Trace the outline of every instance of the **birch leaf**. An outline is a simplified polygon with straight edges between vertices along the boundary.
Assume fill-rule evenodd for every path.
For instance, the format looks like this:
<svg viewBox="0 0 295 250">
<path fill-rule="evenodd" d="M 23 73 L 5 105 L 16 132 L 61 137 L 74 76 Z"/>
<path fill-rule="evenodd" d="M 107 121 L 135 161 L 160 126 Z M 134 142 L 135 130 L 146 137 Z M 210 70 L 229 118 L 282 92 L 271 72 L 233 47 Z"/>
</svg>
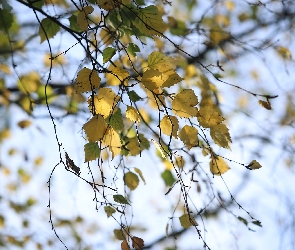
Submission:
<svg viewBox="0 0 295 250">
<path fill-rule="evenodd" d="M 165 135 L 172 136 L 175 138 L 177 138 L 177 132 L 179 127 L 178 123 L 178 119 L 174 116 L 169 116 L 165 115 L 163 119 L 161 120 L 160 124 L 160 128 L 161 130 Z"/>
<path fill-rule="evenodd" d="M 88 28 L 88 24 L 87 15 L 92 13 L 94 10 L 95 9 L 91 6 L 87 6 L 83 8 L 79 13 L 77 17 L 77 25 L 81 30 L 86 31 Z"/>
<path fill-rule="evenodd" d="M 76 88 L 78 92 L 84 92 L 91 91 L 98 88 L 101 80 L 96 71 L 94 71 L 85 67 L 81 70 L 80 70 L 78 74 L 75 82 Z"/>
<path fill-rule="evenodd" d="M 209 105 L 211 106 L 202 106 L 199 111 L 200 115 L 198 116 L 198 120 L 200 125 L 205 128 L 210 128 L 216 126 L 221 123 L 225 120 L 214 107 L 215 106 Z"/>
<path fill-rule="evenodd" d="M 97 115 L 93 117 L 91 117 L 93 118 L 83 125 L 83 128 L 86 134 L 89 141 L 90 142 L 95 142 L 102 139 L 106 131 L 107 126 L 105 121 L 103 117 L 101 115 Z"/>
<path fill-rule="evenodd" d="M 220 157 L 212 157 L 212 158 L 210 162 L 210 170 L 212 174 L 220 176 L 222 174 L 228 171 L 230 168 L 224 160 Z"/>
<path fill-rule="evenodd" d="M 172 102 L 172 109 L 174 113 L 180 117 L 186 118 L 198 116 L 198 110 L 195 106 L 198 104 L 198 99 L 193 90 L 189 89 L 184 89 L 179 93 L 177 94 Z"/>
<path fill-rule="evenodd" d="M 198 130 L 192 126 L 186 125 L 179 131 L 178 135 L 182 142 L 185 144 L 188 149 L 190 149 L 194 146 L 198 145 Z"/>
<path fill-rule="evenodd" d="M 230 149 L 231 138 L 229 132 L 229 131 L 225 124 L 219 124 L 215 126 L 210 128 L 210 134 L 212 138 L 215 143 L 216 144 L 221 147 L 225 148 Z"/>
</svg>

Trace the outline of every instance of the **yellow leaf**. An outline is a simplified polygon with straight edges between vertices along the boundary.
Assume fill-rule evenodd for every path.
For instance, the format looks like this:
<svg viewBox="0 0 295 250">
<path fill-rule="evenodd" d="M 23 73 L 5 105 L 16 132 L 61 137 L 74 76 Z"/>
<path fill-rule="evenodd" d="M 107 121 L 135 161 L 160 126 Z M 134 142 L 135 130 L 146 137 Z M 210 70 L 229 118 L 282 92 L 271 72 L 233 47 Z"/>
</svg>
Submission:
<svg viewBox="0 0 295 250">
<path fill-rule="evenodd" d="M 126 118 L 127 118 L 133 122 L 137 122 L 139 125 L 140 121 L 140 117 L 137 110 L 133 107 L 132 106 L 128 106 L 126 112 Z"/>
<path fill-rule="evenodd" d="M 289 49 L 286 48 L 281 46 L 277 46 L 276 49 L 279 55 L 284 59 L 288 60 L 292 60 L 292 55 Z"/>
<path fill-rule="evenodd" d="M 172 102 L 172 109 L 174 113 L 180 117 L 182 117 L 186 118 L 198 116 L 198 110 L 195 106 L 198 104 L 198 99 L 193 90 L 191 89 L 184 89 L 184 90 L 177 94 Z"/>
<path fill-rule="evenodd" d="M 200 109 L 198 119 L 199 123 L 202 127 L 209 128 L 213 127 L 221 123 L 225 120 L 219 113 L 216 109 L 215 111 L 215 106 L 209 105 L 211 106 L 202 106 Z"/>
<path fill-rule="evenodd" d="M 106 79 L 107 85 L 112 86 L 117 86 L 121 84 L 123 81 L 123 83 L 126 87 L 128 84 L 128 79 L 127 79 L 130 75 L 127 71 L 120 67 L 116 67 L 112 65 L 107 69 L 113 73 L 106 73 Z"/>
<path fill-rule="evenodd" d="M 186 125 L 179 131 L 178 135 L 181 140 L 185 144 L 188 149 L 190 149 L 194 146 L 198 145 L 198 130 L 192 126 Z"/>
<path fill-rule="evenodd" d="M 18 121 L 18 126 L 23 129 L 28 127 L 33 123 L 29 120 L 23 120 L 19 122 Z"/>
<path fill-rule="evenodd" d="M 183 215 L 179 217 L 179 221 L 180 221 L 182 227 L 185 228 L 189 228 L 191 226 L 196 226 L 198 225 L 194 218 L 191 215 L 187 214 L 183 214 Z"/>
<path fill-rule="evenodd" d="M 230 168 L 224 160 L 220 157 L 219 157 L 215 156 L 217 157 L 212 157 L 210 163 L 210 170 L 212 174 L 220 176 L 222 174 L 228 171 Z"/>
<path fill-rule="evenodd" d="M 105 118 L 109 116 L 111 112 L 114 108 L 117 102 L 119 101 L 120 97 L 115 94 L 112 89 L 108 88 L 100 88 L 97 95 L 93 98 L 95 100 L 92 100 L 91 96 L 88 101 L 90 111 L 95 113 L 96 114 L 100 114 L 105 117 Z"/>
<path fill-rule="evenodd" d="M 148 57 L 148 67 L 151 69 L 157 70 L 161 72 L 166 72 L 176 68 L 177 64 L 177 62 L 174 58 L 167 56 L 164 54 L 160 52 L 154 51 L 156 52 L 152 52 Z"/>
<path fill-rule="evenodd" d="M 229 131 L 225 124 L 219 124 L 215 126 L 210 128 L 210 134 L 214 142 L 219 146 L 225 148 L 230 149 L 231 138 L 229 132 Z"/>
<path fill-rule="evenodd" d="M 162 85 L 166 80 L 167 78 L 162 79 L 164 78 L 162 77 L 166 77 L 158 70 L 151 69 L 144 71 L 142 78 L 142 84 L 148 89 L 152 91 L 162 86 Z"/>
<path fill-rule="evenodd" d="M 172 136 L 175 138 L 177 138 L 177 132 L 179 127 L 178 123 L 178 119 L 174 116 L 169 116 L 165 115 L 161 121 L 160 124 L 160 128 L 161 130 L 165 135 Z"/>
<path fill-rule="evenodd" d="M 272 109 L 270 102 L 266 101 L 259 100 L 258 102 L 260 106 L 264 107 L 265 109 L 270 110 Z"/>
<path fill-rule="evenodd" d="M 136 189 L 139 183 L 139 179 L 137 175 L 134 173 L 130 171 L 126 173 L 125 173 L 123 177 L 124 182 L 129 189 L 132 190 Z"/>
<path fill-rule="evenodd" d="M 102 139 L 105 134 L 107 126 L 107 125 L 104 119 L 101 115 L 97 115 L 93 117 L 91 117 L 93 118 L 83 125 L 83 128 L 86 134 L 89 141 L 90 142 L 95 142 Z"/>
<path fill-rule="evenodd" d="M 103 143 L 107 146 L 109 147 L 109 149 L 112 153 L 112 158 L 113 158 L 120 153 L 122 144 L 121 143 L 120 138 L 117 132 L 111 127 L 110 126 L 107 130 L 103 139 Z"/>
<path fill-rule="evenodd" d="M 101 80 L 96 71 L 91 70 L 85 67 L 81 70 L 80 70 L 77 76 L 75 84 L 76 84 L 76 88 L 78 92 L 84 92 L 91 91 L 98 88 L 100 86 L 100 82 Z"/>
<path fill-rule="evenodd" d="M 175 161 L 176 165 L 180 168 L 184 168 L 183 167 L 185 163 L 185 162 L 182 156 L 178 156 Z"/>
<path fill-rule="evenodd" d="M 175 71 L 171 71 L 171 75 L 170 73 L 167 80 L 165 80 L 165 81 L 162 85 L 162 87 L 170 87 L 183 80 L 185 79 L 183 78 L 181 78 Z"/>
<path fill-rule="evenodd" d="M 95 9 L 91 6 L 87 6 L 83 8 L 79 13 L 77 17 L 77 25 L 81 30 L 85 31 L 89 28 L 88 27 L 87 15 L 93 12 L 94 10 Z"/>
<path fill-rule="evenodd" d="M 255 161 L 257 160 L 252 160 L 248 166 L 248 168 L 252 170 L 261 168 L 262 167 L 259 162 Z"/>
<path fill-rule="evenodd" d="M 130 238 L 132 239 L 132 247 L 136 248 L 135 249 L 135 250 L 139 250 L 143 249 L 144 245 L 144 243 L 143 239 L 139 238 L 134 236 L 135 237 Z"/>
<path fill-rule="evenodd" d="M 126 141 L 126 147 L 129 151 L 130 155 L 135 156 L 139 154 L 145 149 L 148 149 L 150 145 L 148 140 L 141 134 L 139 134 L 139 139 L 137 136 L 132 138 L 128 138 Z"/>
</svg>

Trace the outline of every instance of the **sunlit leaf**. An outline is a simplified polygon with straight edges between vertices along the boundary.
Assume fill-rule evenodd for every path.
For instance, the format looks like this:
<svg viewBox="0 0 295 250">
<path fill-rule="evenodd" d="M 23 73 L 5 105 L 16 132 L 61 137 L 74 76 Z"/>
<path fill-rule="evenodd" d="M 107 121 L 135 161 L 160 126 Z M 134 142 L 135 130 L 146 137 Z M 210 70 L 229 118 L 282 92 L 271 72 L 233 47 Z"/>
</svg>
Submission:
<svg viewBox="0 0 295 250">
<path fill-rule="evenodd" d="M 118 133 L 111 127 L 110 126 L 107 130 L 103 139 L 103 143 L 107 146 L 109 147 L 109 149 L 112 153 L 112 158 L 113 158 L 120 153 L 122 144 Z"/>
<path fill-rule="evenodd" d="M 127 48 L 127 50 L 131 55 L 135 57 L 137 52 L 141 52 L 140 51 L 139 47 L 135 44 L 134 43 L 130 43 Z"/>
<path fill-rule="evenodd" d="M 93 110 L 95 114 L 100 114 L 105 117 L 108 117 L 111 113 L 117 102 L 119 101 L 120 97 L 116 95 L 112 89 L 108 88 L 100 88 L 96 96 L 94 96 L 94 98 L 90 97 L 88 101 L 90 111 L 93 112 Z M 94 100 L 94 104 L 93 102 Z"/>
<path fill-rule="evenodd" d="M 129 203 L 124 196 L 120 195 L 113 195 L 113 197 L 114 201 L 119 203 L 122 204 L 126 204 L 131 205 Z"/>
<path fill-rule="evenodd" d="M 187 125 L 186 125 L 179 131 L 178 135 L 181 140 L 186 146 L 189 150 L 190 149 L 193 147 L 198 145 L 198 130 L 194 127 Z"/>
<path fill-rule="evenodd" d="M 160 72 L 164 73 L 171 70 L 176 68 L 177 64 L 177 62 L 174 58 L 167 56 L 164 54 L 160 52 L 154 51 L 156 52 L 152 52 L 148 57 L 148 67 L 151 69 L 157 70 Z"/>
<path fill-rule="evenodd" d="M 137 175 L 132 172 L 127 172 L 126 174 L 125 172 L 123 179 L 127 187 L 131 190 L 132 190 L 136 189 L 139 183 L 139 179 Z"/>
<path fill-rule="evenodd" d="M 168 116 L 166 114 L 160 122 L 160 128 L 163 133 L 169 136 L 173 136 L 173 137 L 177 138 L 177 132 L 179 127 L 178 123 L 178 119 L 174 116 Z"/>
<path fill-rule="evenodd" d="M 88 162 L 96 159 L 100 157 L 100 153 L 101 151 L 97 143 L 93 142 L 90 142 L 84 145 L 85 158 L 85 161 L 83 162 Z"/>
<path fill-rule="evenodd" d="M 129 120 L 133 122 L 137 122 L 139 125 L 140 121 L 140 117 L 137 110 L 133 107 L 131 106 L 127 106 L 126 114 L 126 118 L 130 119 Z"/>
<path fill-rule="evenodd" d="M 214 142 L 219 146 L 225 148 L 230 149 L 231 138 L 229 132 L 229 131 L 225 124 L 219 124 L 210 128 L 210 134 Z"/>
<path fill-rule="evenodd" d="M 121 67 L 116 67 L 113 65 L 112 65 L 108 68 L 108 72 L 109 71 L 113 73 L 107 73 L 106 76 L 107 85 L 112 86 L 117 86 L 123 83 L 126 87 L 128 84 L 128 77 L 131 75 L 126 70 Z"/>
<path fill-rule="evenodd" d="M 126 141 L 126 147 L 129 151 L 130 155 L 135 156 L 141 153 L 144 149 L 148 149 L 150 147 L 150 143 L 149 142 L 144 136 L 145 135 L 139 134 L 139 138 L 136 136 L 132 138 L 128 138 Z"/>
<path fill-rule="evenodd" d="M 90 142 L 95 142 L 102 139 L 106 132 L 107 125 L 104 119 L 101 115 L 97 115 L 93 117 L 88 122 L 83 125 L 83 128 L 86 134 L 89 141 Z"/>
<path fill-rule="evenodd" d="M 47 39 L 49 39 L 53 37 L 57 34 L 60 29 L 60 26 L 52 20 L 48 18 L 44 18 L 41 22 L 39 29 L 40 43 L 42 43 Z"/>
<path fill-rule="evenodd" d="M 114 207 L 109 206 L 105 206 L 104 208 L 105 214 L 106 212 L 108 219 L 111 215 L 112 217 L 112 214 L 116 212 L 116 209 L 112 208 Z"/>
<path fill-rule="evenodd" d="M 115 238 L 119 240 L 125 240 L 125 235 L 123 230 L 121 229 L 114 229 L 114 232 L 113 230 Z"/>
<path fill-rule="evenodd" d="M 219 113 L 217 109 L 215 109 L 215 106 L 201 106 L 199 113 L 200 115 L 197 117 L 200 125 L 203 127 L 208 128 L 213 127 L 221 123 L 225 120 Z"/>
<path fill-rule="evenodd" d="M 183 215 L 179 217 L 179 221 L 180 221 L 182 227 L 185 228 L 189 228 L 191 226 L 196 226 L 198 225 L 194 218 L 188 214 L 183 214 Z"/>
<path fill-rule="evenodd" d="M 210 162 L 210 170 L 212 174 L 220 176 L 221 175 L 228 171 L 230 168 L 224 160 L 223 158 L 215 156 L 213 156 Z"/>
<path fill-rule="evenodd" d="M 177 94 L 172 102 L 172 109 L 174 113 L 180 117 L 188 118 L 190 117 L 194 117 L 198 115 L 198 109 L 195 107 L 198 103 L 198 99 L 193 90 L 189 89 L 185 89 L 183 90 Z"/>
<path fill-rule="evenodd" d="M 89 69 L 84 67 L 82 70 L 80 70 L 78 74 L 75 82 L 77 91 L 82 92 L 92 91 L 93 90 L 98 88 L 101 80 L 96 71 Z"/>
</svg>

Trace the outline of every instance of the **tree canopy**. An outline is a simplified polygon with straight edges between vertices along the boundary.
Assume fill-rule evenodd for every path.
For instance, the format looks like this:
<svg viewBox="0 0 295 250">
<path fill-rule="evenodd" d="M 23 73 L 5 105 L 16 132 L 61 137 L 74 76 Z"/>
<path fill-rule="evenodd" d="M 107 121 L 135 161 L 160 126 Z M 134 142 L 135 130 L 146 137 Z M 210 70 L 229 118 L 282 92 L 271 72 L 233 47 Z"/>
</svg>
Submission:
<svg viewBox="0 0 295 250">
<path fill-rule="evenodd" d="M 0 135 L 1 150 L 0 201 L 0 246 L 42 249 L 47 247 L 71 249 L 147 249 L 155 247 L 166 249 L 216 249 L 216 244 L 211 236 L 211 223 L 218 224 L 227 216 L 243 227 L 239 232 L 261 231 L 264 226 L 262 209 L 267 215 L 269 207 L 263 206 L 259 213 L 249 201 L 262 202 L 263 197 L 255 197 L 254 191 L 260 184 L 270 198 L 282 205 L 283 212 L 277 210 L 280 230 L 285 230 L 278 247 L 291 250 L 295 245 L 291 235 L 295 233 L 294 216 L 291 212 L 295 204 L 290 198 L 295 192 L 292 182 L 294 178 L 295 134 L 294 128 L 295 106 L 294 61 L 292 57 L 294 45 L 295 2 L 285 0 L 246 1 L 234 0 L 185 1 L 113 0 L 18 0 L 12 1 L 0 0 L 0 110 L 1 114 Z M 238 238 L 230 229 L 222 234 Z M 50 227 L 52 234 L 44 231 L 40 234 L 41 227 Z"/>
</svg>

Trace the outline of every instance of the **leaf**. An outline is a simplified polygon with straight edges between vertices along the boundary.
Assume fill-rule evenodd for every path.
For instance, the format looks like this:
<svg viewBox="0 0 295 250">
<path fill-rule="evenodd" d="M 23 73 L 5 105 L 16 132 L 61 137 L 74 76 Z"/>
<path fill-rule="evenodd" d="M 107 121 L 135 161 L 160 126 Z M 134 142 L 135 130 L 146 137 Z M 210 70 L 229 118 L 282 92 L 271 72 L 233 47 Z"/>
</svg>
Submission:
<svg viewBox="0 0 295 250">
<path fill-rule="evenodd" d="M 201 106 L 199 113 L 200 115 L 197 117 L 200 125 L 205 128 L 210 128 L 215 126 L 221 123 L 225 120 L 219 113 L 215 108 L 216 107 L 211 105 L 209 106 Z"/>
<path fill-rule="evenodd" d="M 128 78 L 130 75 L 126 70 L 121 67 L 116 67 L 113 65 L 112 65 L 108 68 L 108 72 L 109 71 L 113 73 L 107 73 L 106 76 L 107 85 L 110 86 L 117 86 L 123 83 L 126 87 L 128 84 Z"/>
<path fill-rule="evenodd" d="M 115 112 L 110 114 L 107 118 L 106 120 L 108 124 L 110 124 L 114 130 L 118 131 L 122 131 L 124 127 L 124 125 L 122 117 L 121 109 L 119 108 L 117 108 Z"/>
<path fill-rule="evenodd" d="M 128 95 L 130 99 L 132 102 L 136 102 L 142 99 L 133 89 L 132 91 L 128 92 Z"/>
<path fill-rule="evenodd" d="M 116 239 L 121 240 L 125 240 L 125 238 L 126 238 L 123 230 L 121 229 L 114 229 L 114 232 L 113 230 Z"/>
<path fill-rule="evenodd" d="M 132 239 L 132 247 L 136 248 L 135 249 L 135 250 L 139 250 L 143 249 L 144 245 L 144 243 L 143 239 L 139 238 L 134 236 L 135 237 L 130 238 Z"/>
<path fill-rule="evenodd" d="M 239 220 L 247 226 L 248 226 L 248 221 L 242 217 L 239 216 L 237 217 L 238 219 Z"/>
<path fill-rule="evenodd" d="M 172 136 L 175 138 L 177 138 L 177 132 L 179 127 L 178 123 L 178 119 L 174 116 L 169 116 L 165 115 L 161 121 L 160 124 L 160 128 L 161 130 L 165 135 Z"/>
<path fill-rule="evenodd" d="M 198 99 L 193 90 L 191 89 L 185 89 L 183 90 L 177 94 L 172 102 L 172 109 L 174 113 L 180 117 L 186 118 L 198 116 L 198 110 L 195 106 L 198 104 Z"/>
<path fill-rule="evenodd" d="M 182 227 L 185 228 L 189 228 L 191 226 L 196 226 L 198 225 L 194 218 L 188 214 L 183 214 L 183 215 L 179 217 L 179 221 L 180 221 Z"/>
<path fill-rule="evenodd" d="M 18 123 L 17 125 L 21 128 L 23 129 L 28 127 L 33 123 L 29 120 L 23 120 L 19 122 Z"/>
<path fill-rule="evenodd" d="M 292 60 L 292 54 L 290 50 L 285 47 L 279 46 L 275 47 L 275 48 L 277 52 L 283 59 L 288 60 Z"/>
<path fill-rule="evenodd" d="M 255 161 L 257 160 L 252 160 L 248 166 L 246 167 L 252 170 L 258 169 L 262 167 L 259 162 Z"/>
<path fill-rule="evenodd" d="M 113 197 L 114 201 L 119 203 L 122 204 L 126 204 L 130 205 L 124 196 L 120 195 L 113 195 Z"/>
<path fill-rule="evenodd" d="M 83 8 L 79 13 L 77 17 L 77 25 L 82 31 L 86 31 L 88 28 L 88 20 L 87 15 L 92 13 L 94 10 L 95 9 L 91 6 L 87 6 Z"/>
<path fill-rule="evenodd" d="M 83 162 L 88 162 L 96 159 L 100 157 L 100 153 L 101 151 L 97 143 L 93 142 L 90 142 L 84 145 L 85 158 L 85 161 Z"/>
<path fill-rule="evenodd" d="M 119 101 L 120 97 L 115 94 L 112 89 L 108 88 L 100 88 L 98 91 L 97 95 L 93 98 L 94 100 L 90 97 L 88 101 L 90 111 L 93 112 L 93 110 L 95 114 L 100 114 L 104 117 L 108 117 L 111 113 L 118 101 Z M 94 103 L 91 102 L 94 101 Z"/>
<path fill-rule="evenodd" d="M 129 189 L 132 190 L 136 189 L 139 183 L 139 179 L 137 175 L 132 172 L 128 172 L 126 173 L 125 173 L 123 178 L 124 182 Z"/>
<path fill-rule="evenodd" d="M 157 7 L 152 5 L 146 7 L 145 8 L 139 9 L 137 16 L 137 17 L 134 22 L 134 26 L 140 31 L 140 33 L 146 36 L 150 36 L 157 35 L 159 36 L 167 29 L 168 25 L 164 23 L 162 19 L 162 15 L 159 12 Z"/>
<path fill-rule="evenodd" d="M 108 218 L 114 213 L 116 212 L 116 209 L 112 208 L 114 207 L 109 206 L 105 206 L 104 209 L 105 213 L 106 213 Z"/>
<path fill-rule="evenodd" d="M 130 250 L 130 248 L 128 244 L 126 239 L 122 241 L 124 242 L 121 243 L 121 250 Z"/>
<path fill-rule="evenodd" d="M 148 149 L 150 146 L 150 144 L 148 140 L 141 134 L 139 134 L 139 138 L 137 137 L 132 138 L 128 138 L 126 141 L 126 147 L 129 151 L 130 155 L 135 156 L 141 153 L 144 149 Z"/>
<path fill-rule="evenodd" d="M 134 166 L 134 171 L 139 175 L 141 179 L 144 183 L 145 185 L 146 183 L 146 182 L 144 178 L 141 170 L 135 167 Z"/>
<path fill-rule="evenodd" d="M 131 106 L 127 106 L 126 114 L 125 114 L 128 119 L 133 122 L 137 122 L 139 125 L 140 121 L 140 117 L 137 110 L 133 107 Z"/>
<path fill-rule="evenodd" d="M 117 0 L 97 0 L 97 3 L 99 7 L 105 10 L 113 10 L 115 8 L 120 6 L 120 4 L 119 3 L 123 1 Z"/>
<path fill-rule="evenodd" d="M 101 115 L 97 115 L 93 117 L 88 122 L 83 125 L 83 128 L 86 134 L 89 141 L 90 142 L 95 142 L 102 139 L 106 132 L 107 125 L 104 119 Z"/>
<path fill-rule="evenodd" d="M 165 73 L 167 72 L 175 69 L 177 65 L 177 61 L 174 58 L 167 56 L 164 54 L 160 52 L 154 51 L 156 52 L 152 52 L 148 57 L 148 67 L 151 69 L 157 70 L 160 72 Z"/>
<path fill-rule="evenodd" d="M 45 18 L 41 21 L 39 29 L 40 43 L 43 43 L 44 41 L 53 37 L 57 34 L 60 29 L 60 26 L 56 23 L 50 19 L 49 18 Z M 46 36 L 47 34 L 47 38 Z"/>
<path fill-rule="evenodd" d="M 210 162 L 210 170 L 212 174 L 220 176 L 222 174 L 228 171 L 230 168 L 224 160 L 221 157 L 213 156 Z"/>
<path fill-rule="evenodd" d="M 77 22 L 77 16 L 73 14 L 74 15 L 71 15 L 68 19 L 70 23 L 70 28 L 75 31 L 80 32 L 82 31 L 82 29 L 78 27 Z"/>
<path fill-rule="evenodd" d="M 10 11 L 9 9 L 4 9 L 0 8 L 0 30 L 2 30 L 4 32 L 8 32 L 8 31 L 12 25 L 13 21 L 13 15 Z M 9 4 L 8 7 L 10 7 Z M 4 2 L 5 4 L 5 1 Z"/>
<path fill-rule="evenodd" d="M 173 70 L 174 71 L 170 71 L 168 78 L 162 85 L 162 87 L 170 87 L 183 80 L 185 79 L 181 77 Z"/>
<path fill-rule="evenodd" d="M 198 145 L 198 130 L 192 126 L 186 125 L 179 131 L 178 135 L 181 140 L 186 146 L 189 150 L 190 149 L 193 147 Z"/>
<path fill-rule="evenodd" d="M 160 153 L 162 158 L 165 159 L 167 158 L 167 152 L 165 152 L 165 151 L 161 145 L 157 143 L 154 139 L 151 139 L 151 140 L 154 144 L 156 148 Z"/>
<path fill-rule="evenodd" d="M 229 132 L 229 131 L 225 124 L 219 124 L 215 126 L 210 128 L 210 134 L 212 138 L 215 143 L 216 144 L 221 147 L 225 148 L 230 149 L 231 138 Z"/>
<path fill-rule="evenodd" d="M 111 47 L 108 47 L 104 49 L 102 54 L 103 58 L 103 63 L 105 63 L 109 61 L 116 53 L 116 50 L 115 49 Z"/>
<path fill-rule="evenodd" d="M 252 223 L 260 227 L 262 227 L 262 225 L 260 221 L 256 220 L 254 221 L 252 221 Z"/>
<path fill-rule="evenodd" d="M 271 105 L 269 101 L 265 101 L 259 100 L 258 102 L 260 106 L 264 107 L 265 109 L 270 110 L 272 109 Z"/>
<path fill-rule="evenodd" d="M 107 130 L 103 139 L 103 143 L 107 146 L 109 147 L 109 149 L 112 153 L 112 158 L 113 158 L 120 153 L 122 144 L 119 136 L 117 132 L 111 127 L 110 126 Z"/>
<path fill-rule="evenodd" d="M 161 175 L 161 176 L 163 179 L 167 187 L 168 186 L 172 186 L 174 184 L 175 180 L 174 176 L 173 176 L 171 171 L 169 170 L 165 170 Z"/>
<path fill-rule="evenodd" d="M 136 56 L 136 52 L 140 52 L 140 51 L 139 47 L 135 44 L 134 43 L 130 43 L 127 48 L 127 50 L 131 55 L 135 57 Z"/>
<path fill-rule="evenodd" d="M 76 87 L 78 92 L 82 92 L 93 91 L 93 90 L 98 88 L 100 85 L 101 78 L 98 75 L 96 71 L 84 67 L 83 69 L 79 71 L 75 82 Z"/>
</svg>

